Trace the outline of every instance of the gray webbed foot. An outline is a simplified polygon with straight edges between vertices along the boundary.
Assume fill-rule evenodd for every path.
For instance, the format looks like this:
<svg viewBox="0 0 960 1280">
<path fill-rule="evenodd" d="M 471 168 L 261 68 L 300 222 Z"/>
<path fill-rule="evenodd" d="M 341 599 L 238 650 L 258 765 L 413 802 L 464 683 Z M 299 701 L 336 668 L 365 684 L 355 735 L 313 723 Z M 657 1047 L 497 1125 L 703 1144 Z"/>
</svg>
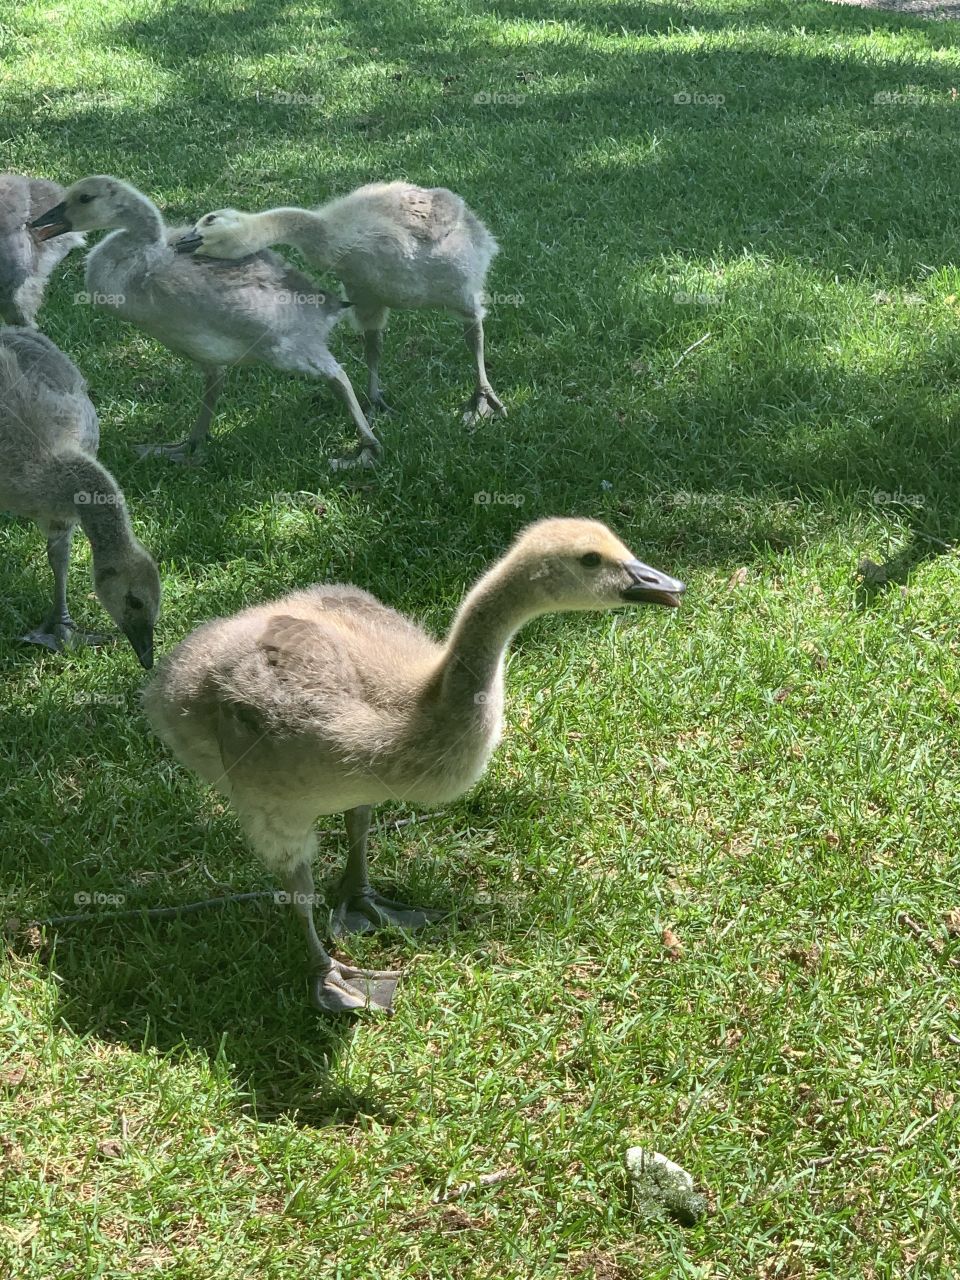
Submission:
<svg viewBox="0 0 960 1280">
<path fill-rule="evenodd" d="M 171 462 L 182 465 L 197 465 L 201 459 L 200 451 L 196 442 L 188 439 L 181 442 L 154 445 L 142 444 L 134 446 L 139 458 L 162 457 Z"/>
<path fill-rule="evenodd" d="M 330 931 L 333 936 L 341 936 L 347 933 L 362 933 L 392 926 L 410 931 L 414 931 L 444 918 L 446 913 L 434 910 L 413 908 L 383 897 L 372 891 L 351 896 L 340 901 L 332 917 Z"/>
<path fill-rule="evenodd" d="M 369 400 L 369 405 L 368 418 L 371 418 L 395 413 L 392 406 L 387 403 L 381 392 Z"/>
<path fill-rule="evenodd" d="M 465 425 L 472 425 L 483 419 L 494 415 L 507 416 L 506 408 L 490 386 L 480 386 L 476 390 L 465 408 L 463 415 L 463 421 Z"/>
<path fill-rule="evenodd" d="M 72 648 L 85 646 L 98 647 L 112 643 L 116 638 L 110 634 L 84 632 L 79 629 L 68 615 L 58 619 L 48 619 L 45 623 L 22 637 L 23 642 L 45 647 L 54 652 L 61 652 Z"/>
<path fill-rule="evenodd" d="M 335 472 L 340 472 L 361 469 L 372 469 L 376 467 L 378 455 L 371 448 L 365 447 L 356 452 L 339 458 L 329 458 L 330 469 Z"/>
<path fill-rule="evenodd" d="M 365 1009 L 373 1009 L 391 1013 L 393 998 L 401 971 L 390 970 L 382 971 L 358 969 L 333 960 L 330 967 L 313 976 L 311 998 L 317 1008 L 326 1012 L 338 1014 L 350 1013 Z"/>
</svg>

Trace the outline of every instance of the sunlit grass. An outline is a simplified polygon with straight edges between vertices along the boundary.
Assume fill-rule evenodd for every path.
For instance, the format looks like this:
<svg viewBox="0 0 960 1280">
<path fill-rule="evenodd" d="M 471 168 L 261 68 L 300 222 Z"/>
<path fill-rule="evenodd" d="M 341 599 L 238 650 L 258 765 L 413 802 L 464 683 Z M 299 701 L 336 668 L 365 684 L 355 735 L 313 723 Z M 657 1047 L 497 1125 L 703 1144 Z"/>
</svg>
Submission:
<svg viewBox="0 0 960 1280">
<path fill-rule="evenodd" d="M 4 165 L 65 180 L 111 171 L 148 190 L 176 223 L 223 204 L 313 203 L 371 179 L 400 176 L 459 189 L 500 239 L 487 337 L 492 379 L 511 416 L 468 433 L 458 418 L 471 373 L 456 321 L 431 313 L 392 316 L 383 365 L 386 461 L 377 475 L 337 480 L 325 464 L 347 434 L 342 411 L 326 388 L 260 369 L 232 373 L 206 466 L 182 471 L 136 460 L 133 443 L 181 436 L 196 411 L 200 375 L 130 327 L 73 301 L 84 285 L 77 254 L 54 282 L 41 322 L 82 368 L 102 416 L 101 456 L 123 485 L 139 534 L 160 558 L 166 584 L 161 649 L 203 621 L 313 581 L 353 580 L 442 633 L 463 591 L 528 519 L 566 512 L 603 518 L 643 557 L 689 582 L 681 611 L 541 619 L 519 635 L 508 665 L 509 730 L 489 774 L 472 794 L 428 821 L 376 834 L 377 882 L 456 914 L 428 934 L 358 939 L 357 960 L 405 968 L 395 1019 L 339 1027 L 308 1008 L 300 938 L 282 912 L 256 904 L 159 923 L 95 920 L 32 950 L 29 920 L 72 911 L 77 892 L 157 906 L 270 885 L 221 802 L 167 756 L 137 709 L 141 674 L 125 647 L 53 658 L 16 645 L 44 610 L 49 576 L 36 530 L 5 518 L 0 525 L 0 866 L 11 944 L 0 981 L 0 1273 L 20 1277 L 356 1277 L 840 1280 L 946 1277 L 955 1273 L 957 971 L 896 922 L 905 910 L 950 948 L 942 917 L 958 905 L 957 418 L 960 413 L 956 244 L 959 29 L 813 2 L 536 0 L 402 2 L 2 4 Z M 620 1173 L 623 1148 L 637 1139 L 681 1161 L 711 1193 L 713 1213 L 694 1231 L 638 1223 Z M 79 538 L 70 590 L 79 622 L 103 627 Z M 338 820 L 322 821 L 319 879 L 330 884 L 343 856 Z M 362 388 L 360 341 L 344 323 L 333 346 Z M 448 1204 L 445 1190 L 509 1165 L 511 1178 Z M 862 582 L 860 560 L 887 567 Z"/>
</svg>

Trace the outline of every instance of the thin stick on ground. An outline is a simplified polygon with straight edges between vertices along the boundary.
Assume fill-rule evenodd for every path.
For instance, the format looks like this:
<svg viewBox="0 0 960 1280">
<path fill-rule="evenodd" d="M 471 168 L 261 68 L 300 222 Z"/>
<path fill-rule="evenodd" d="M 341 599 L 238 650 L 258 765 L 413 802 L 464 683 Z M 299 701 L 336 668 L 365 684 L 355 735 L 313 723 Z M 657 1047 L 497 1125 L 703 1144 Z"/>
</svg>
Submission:
<svg viewBox="0 0 960 1280">
<path fill-rule="evenodd" d="M 935 954 L 953 967 L 960 968 L 960 959 L 956 956 L 945 953 L 944 944 L 933 935 L 906 912 L 900 911 L 896 918 L 898 923 L 909 930 L 912 934 L 927 945 Z"/>
<path fill-rule="evenodd" d="M 436 1197 L 437 1201 L 446 1201 L 463 1198 L 471 1194 L 476 1190 L 497 1185 L 516 1175 L 517 1171 L 515 1166 L 507 1166 L 499 1170 L 482 1175 L 474 1180 L 463 1183 L 439 1193 Z"/>
<path fill-rule="evenodd" d="M 702 345 L 712 337 L 712 333 L 709 331 L 699 339 L 686 348 L 677 359 L 673 365 L 671 370 L 676 370 L 680 365 L 691 353 Z"/>
</svg>

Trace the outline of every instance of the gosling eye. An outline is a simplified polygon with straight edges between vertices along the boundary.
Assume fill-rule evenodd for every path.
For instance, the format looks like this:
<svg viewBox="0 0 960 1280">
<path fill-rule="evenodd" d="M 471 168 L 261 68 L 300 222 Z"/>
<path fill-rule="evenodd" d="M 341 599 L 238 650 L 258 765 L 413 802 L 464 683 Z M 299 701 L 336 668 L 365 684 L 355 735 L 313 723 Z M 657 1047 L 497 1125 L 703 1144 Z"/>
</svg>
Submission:
<svg viewBox="0 0 960 1280">
<path fill-rule="evenodd" d="M 125 606 L 130 609 L 135 610 L 141 610 L 144 606 L 144 602 L 130 593 L 128 592 L 125 598 Z"/>
<path fill-rule="evenodd" d="M 596 552 L 591 552 L 583 555 L 580 559 L 581 565 L 587 568 L 597 568 L 601 563 L 602 558 L 600 554 Z"/>
<path fill-rule="evenodd" d="M 81 194 L 78 199 L 80 204 L 86 204 L 92 202 L 93 196 L 89 194 Z"/>
</svg>

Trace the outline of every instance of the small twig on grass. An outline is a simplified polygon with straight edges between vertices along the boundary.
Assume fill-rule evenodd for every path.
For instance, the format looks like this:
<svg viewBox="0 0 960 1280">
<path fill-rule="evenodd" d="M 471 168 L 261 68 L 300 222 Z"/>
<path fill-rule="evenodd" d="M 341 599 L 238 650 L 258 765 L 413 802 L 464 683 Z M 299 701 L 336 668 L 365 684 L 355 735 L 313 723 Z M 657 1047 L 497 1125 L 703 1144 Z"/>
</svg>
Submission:
<svg viewBox="0 0 960 1280">
<path fill-rule="evenodd" d="M 954 967 L 960 968 L 960 958 L 953 955 L 944 955 L 944 944 L 938 940 L 906 912 L 900 911 L 896 917 L 898 924 L 906 928 L 916 937 L 923 942 L 938 956 Z"/>
<path fill-rule="evenodd" d="M 889 1148 L 885 1146 L 877 1146 L 846 1153 L 837 1152 L 824 1156 L 815 1158 L 807 1162 L 807 1168 L 814 1169 L 833 1164 L 847 1163 L 874 1155 L 881 1154 L 889 1154 Z"/>
<path fill-rule="evenodd" d="M 447 809 L 438 809 L 426 814 L 413 815 L 409 817 L 392 820 L 384 820 L 383 825 L 394 829 L 398 829 L 405 826 L 432 820 L 437 817 L 445 813 Z"/>
<path fill-rule="evenodd" d="M 263 890 L 236 894 L 185 903 L 170 907 L 138 908 L 107 912 L 86 911 L 31 921 L 27 927 L 48 928 L 82 922 L 102 923 L 126 919 L 167 919 L 208 909 L 220 908 L 228 904 L 258 900 L 274 897 L 277 890 Z"/>
<path fill-rule="evenodd" d="M 507 1166 L 501 1169 L 481 1176 L 475 1180 L 463 1183 L 438 1193 L 435 1198 L 438 1202 L 462 1198 L 479 1189 L 497 1185 L 516 1175 L 517 1169 L 513 1166 Z"/>
<path fill-rule="evenodd" d="M 913 1145 L 921 1134 L 937 1122 L 942 1114 L 940 1110 L 936 1110 L 928 1117 L 911 1130 L 909 1129 L 900 1138 L 897 1145 L 900 1150 L 905 1149 Z"/>
<path fill-rule="evenodd" d="M 684 350 L 674 363 L 672 367 L 672 371 L 677 369 L 686 357 L 712 337 L 712 333 L 709 331 L 699 339 Z"/>
</svg>

